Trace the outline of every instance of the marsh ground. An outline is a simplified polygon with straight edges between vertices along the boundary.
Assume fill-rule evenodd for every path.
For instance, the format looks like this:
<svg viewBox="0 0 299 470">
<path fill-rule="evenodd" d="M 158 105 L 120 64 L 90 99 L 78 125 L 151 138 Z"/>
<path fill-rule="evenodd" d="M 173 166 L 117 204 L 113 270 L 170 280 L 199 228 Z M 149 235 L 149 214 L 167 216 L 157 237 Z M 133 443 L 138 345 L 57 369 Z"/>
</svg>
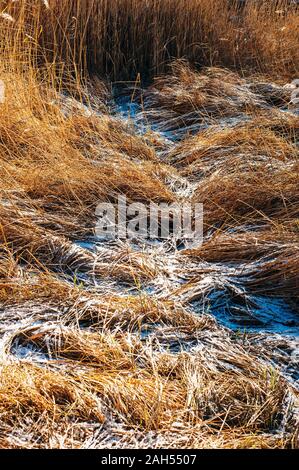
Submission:
<svg viewBox="0 0 299 470">
<path fill-rule="evenodd" d="M 0 337 L 0 446 L 4 448 L 130 447 L 219 448 L 257 447 L 270 448 L 298 447 L 298 347 L 299 221 L 298 110 L 289 103 L 294 89 L 289 83 L 296 63 L 296 48 L 289 48 L 287 56 L 278 54 L 280 42 L 265 19 L 264 32 L 277 54 L 269 76 L 253 70 L 242 73 L 222 65 L 193 67 L 187 60 L 175 60 L 145 88 L 139 82 L 116 84 L 92 74 L 85 78 L 64 70 L 57 80 L 57 64 L 72 67 L 66 58 L 49 64 L 44 43 L 35 48 L 42 30 L 27 38 L 30 24 L 26 11 L 21 9 L 22 28 L 7 16 L 2 18 L 8 26 L 6 43 L 2 42 L 1 77 L 5 85 L 5 100 L 0 106 Z M 103 201 L 115 204 L 120 193 L 135 202 L 199 202 L 204 204 L 204 244 L 188 249 L 165 240 L 154 244 L 141 240 L 101 242 L 94 237 L 96 204 Z M 293 11 L 289 15 L 277 14 L 279 29 L 299 19 Z M 83 54 L 82 23 L 70 35 L 74 43 L 81 37 Z M 259 59 L 269 64 L 271 54 L 264 48 Z M 234 48 L 227 50 L 228 66 L 237 52 Z M 223 59 L 224 52 L 217 41 L 213 45 Z M 2 12 L 6 15 L 14 14 L 15 4 Z M 256 66 L 251 54 L 244 62 Z M 284 42 L 291 33 L 283 29 Z M 93 64 L 100 68 L 99 55 Z"/>
</svg>

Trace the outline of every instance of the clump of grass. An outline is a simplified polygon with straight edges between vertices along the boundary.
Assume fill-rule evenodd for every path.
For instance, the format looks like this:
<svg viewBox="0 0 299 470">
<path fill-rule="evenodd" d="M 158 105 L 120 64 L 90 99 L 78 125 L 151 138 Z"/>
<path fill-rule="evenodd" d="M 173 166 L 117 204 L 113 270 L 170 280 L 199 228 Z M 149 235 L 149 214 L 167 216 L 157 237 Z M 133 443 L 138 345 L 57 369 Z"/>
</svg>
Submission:
<svg viewBox="0 0 299 470">
<path fill-rule="evenodd" d="M 163 77 L 156 79 L 152 87 L 145 93 L 144 102 L 146 117 L 159 123 L 167 130 L 173 130 L 183 127 L 190 132 L 193 126 L 203 124 L 221 117 L 229 117 L 237 114 L 263 105 L 263 98 L 251 91 L 244 80 L 238 74 L 231 71 L 215 67 L 205 68 L 200 72 L 196 72 L 184 61 L 175 61 L 171 67 L 171 73 Z"/>
<path fill-rule="evenodd" d="M 253 169 L 261 163 L 265 165 L 279 166 L 279 162 L 285 162 L 289 160 L 296 160 L 298 153 L 296 146 L 277 135 L 272 130 L 264 128 L 250 122 L 246 124 L 240 124 L 231 128 L 210 128 L 182 141 L 167 154 L 166 158 L 168 162 L 182 169 L 181 173 L 197 180 L 216 172 L 224 174 L 230 172 L 232 167 L 236 166 L 241 169 L 248 170 Z"/>
<path fill-rule="evenodd" d="M 298 288 L 299 278 L 298 263 L 299 247 L 297 234 L 288 229 L 264 227 L 264 230 L 244 232 L 217 232 L 200 247 L 190 250 L 186 250 L 181 253 L 201 263 L 205 261 L 212 263 L 222 263 L 236 266 L 233 276 L 237 285 L 242 286 L 254 293 L 258 293 L 263 295 L 278 296 L 294 300 L 298 299 Z"/>
<path fill-rule="evenodd" d="M 114 371 L 126 369 L 130 369 L 134 370 L 136 366 L 134 359 L 134 355 L 138 354 L 138 340 L 135 345 L 133 337 L 131 343 L 120 336 L 118 338 L 107 331 L 101 334 L 93 332 L 83 331 L 81 333 L 77 330 L 60 325 L 60 328 L 54 327 L 30 328 L 17 333 L 14 338 L 9 339 L 13 349 L 14 345 L 23 346 L 33 345 L 50 357 L 55 358 L 60 360 L 64 359 L 92 366 L 96 366 L 98 371 Z"/>
<path fill-rule="evenodd" d="M 45 228 L 46 220 L 41 218 L 41 214 L 33 214 L 32 218 L 25 216 L 21 211 L 7 210 L 3 209 L 0 218 L 2 229 L 0 237 L 14 252 L 14 257 L 26 262 L 27 266 L 35 266 L 39 269 L 72 275 L 78 273 L 88 275 L 95 279 L 114 278 L 127 283 L 135 284 L 136 279 L 142 280 L 154 278 L 158 271 L 154 263 L 145 255 L 137 256 L 130 252 L 116 253 L 111 253 L 108 260 L 76 245 L 67 238 Z M 14 259 L 11 253 L 7 250 L 8 256 Z"/>
<path fill-rule="evenodd" d="M 229 226 L 235 226 L 244 224 L 265 223 L 275 220 L 279 223 L 298 217 L 298 166 L 296 162 L 285 167 L 274 170 L 264 162 L 246 171 L 238 171 L 238 167 L 228 167 L 232 170 L 224 175 L 213 173 L 198 185 L 193 200 L 202 202 L 205 206 L 205 229 Z"/>
<path fill-rule="evenodd" d="M 70 126 L 74 134 L 74 145 L 78 148 L 88 157 L 97 160 L 97 156 L 101 160 L 105 157 L 113 157 L 113 155 L 126 156 L 141 160 L 157 161 L 157 157 L 153 146 L 148 145 L 148 142 L 142 137 L 137 135 L 131 125 L 118 119 L 114 119 L 110 116 L 87 118 L 83 116 L 73 116 Z"/>
<path fill-rule="evenodd" d="M 245 283 L 255 292 L 261 292 L 265 295 L 281 295 L 285 297 L 289 296 L 294 299 L 298 300 L 299 272 L 298 264 L 299 258 L 299 248 L 298 243 L 294 246 L 285 248 L 281 247 L 280 251 L 273 258 L 262 260 L 262 262 L 255 266 L 249 267 Z"/>
<path fill-rule="evenodd" d="M 297 144 L 299 136 L 299 120 L 297 115 L 290 112 L 282 112 L 276 108 L 271 108 L 271 110 L 265 110 L 255 115 L 253 120 L 252 125 L 257 126 L 263 129 L 269 129 L 273 132 L 279 137 L 283 137 L 286 141 Z"/>
<path fill-rule="evenodd" d="M 0 412 L 2 422 L 11 426 L 26 427 L 26 422 L 31 421 L 31 426 L 33 426 L 34 420 L 40 421 L 40 435 L 51 433 L 55 428 L 55 423 L 59 423 L 68 426 L 71 421 L 94 420 L 101 423 L 105 420 L 101 410 L 101 404 L 92 394 L 85 391 L 79 383 L 53 371 L 47 369 L 43 369 L 30 364 L 23 365 L 19 364 L 1 365 L 1 372 L 0 391 L 1 399 Z"/>
<path fill-rule="evenodd" d="M 241 261 L 251 261 L 256 260 L 262 257 L 275 257 L 275 254 L 283 249 L 296 248 L 298 240 L 297 235 L 281 228 L 265 229 L 264 230 L 239 233 L 217 232 L 199 248 L 184 251 L 183 254 L 199 260 L 203 260 L 211 262 L 224 262 L 237 263 Z"/>
</svg>

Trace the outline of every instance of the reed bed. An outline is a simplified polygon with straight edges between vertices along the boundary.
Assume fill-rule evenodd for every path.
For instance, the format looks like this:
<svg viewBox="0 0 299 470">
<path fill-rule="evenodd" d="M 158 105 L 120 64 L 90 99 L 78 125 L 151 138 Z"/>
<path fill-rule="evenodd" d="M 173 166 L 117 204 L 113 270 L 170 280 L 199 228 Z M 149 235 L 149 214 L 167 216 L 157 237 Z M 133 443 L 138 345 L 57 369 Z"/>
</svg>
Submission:
<svg viewBox="0 0 299 470">
<path fill-rule="evenodd" d="M 36 64 L 47 65 L 40 70 L 47 75 L 50 68 L 66 80 L 75 73 L 74 83 L 81 80 L 82 71 L 96 72 L 100 70 L 104 74 L 108 74 L 115 80 L 134 80 L 139 72 L 145 79 L 166 71 L 169 61 L 176 58 L 187 58 L 190 62 L 202 65 L 226 66 L 278 74 L 292 74 L 298 71 L 298 26 L 297 6 L 287 0 L 247 1 L 241 9 L 240 2 L 233 0 L 175 0 L 151 0 L 142 2 L 135 0 L 88 0 L 88 2 L 52 0 L 45 2 L 41 0 L 14 2 L 10 0 L 2 0 L 0 8 L 2 12 L 3 34 L 10 39 L 3 44 L 4 50 L 9 54 L 17 32 L 20 42 L 26 40 L 25 46 L 19 50 L 13 49 L 18 53 L 21 63 L 27 56 L 26 50 L 29 42 L 31 58 Z"/>
<path fill-rule="evenodd" d="M 246 2 L 241 9 L 239 2 L 195 0 L 159 0 L 17 1 L 0 1 L 0 79 L 5 83 L 5 100 L 0 108 L 0 448 L 174 447 L 193 448 L 298 448 L 298 378 L 297 351 L 299 256 L 298 114 L 289 104 L 292 89 L 287 82 L 298 72 L 298 8 L 287 1 Z M 117 203 L 118 195 L 125 195 L 129 202 L 158 203 L 204 202 L 204 244 L 179 251 L 170 240 L 154 244 L 139 239 L 101 243 L 94 236 L 96 206 L 100 202 Z M 293 336 L 246 330 L 248 324 L 266 327 L 264 320 L 292 328 Z M 225 328 L 215 313 L 220 299 L 239 328 Z M 117 98 L 126 98 L 136 112 L 127 119 L 120 114 Z M 273 320 L 270 307 L 273 303 L 281 309 Z"/>
</svg>

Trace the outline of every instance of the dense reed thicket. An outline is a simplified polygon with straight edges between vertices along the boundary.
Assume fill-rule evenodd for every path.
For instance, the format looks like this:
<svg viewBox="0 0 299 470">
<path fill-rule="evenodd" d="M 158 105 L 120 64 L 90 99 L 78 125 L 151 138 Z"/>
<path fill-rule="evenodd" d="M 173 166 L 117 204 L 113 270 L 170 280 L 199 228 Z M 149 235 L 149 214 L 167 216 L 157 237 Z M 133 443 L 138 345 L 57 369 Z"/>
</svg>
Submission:
<svg viewBox="0 0 299 470">
<path fill-rule="evenodd" d="M 299 50 L 298 6 L 290 0 L 250 0 L 244 3 L 237 0 L 76 0 L 24 0 L 15 2 L 11 0 L 1 0 L 0 5 L 1 36 L 5 36 L 5 42 L 1 41 L 1 47 L 11 53 L 11 40 L 15 44 L 16 35 L 23 49 L 27 50 L 31 44 L 30 58 L 40 64 L 46 62 L 49 67 L 63 68 L 65 75 L 69 72 L 80 74 L 83 70 L 102 75 L 109 74 L 113 80 L 134 80 L 139 72 L 144 80 L 150 78 L 167 70 L 167 63 L 176 58 L 187 58 L 191 63 L 199 65 L 220 65 L 264 72 L 268 74 L 289 75 L 295 74 L 299 67 Z M 20 58 L 22 64 L 28 56 Z"/>
</svg>

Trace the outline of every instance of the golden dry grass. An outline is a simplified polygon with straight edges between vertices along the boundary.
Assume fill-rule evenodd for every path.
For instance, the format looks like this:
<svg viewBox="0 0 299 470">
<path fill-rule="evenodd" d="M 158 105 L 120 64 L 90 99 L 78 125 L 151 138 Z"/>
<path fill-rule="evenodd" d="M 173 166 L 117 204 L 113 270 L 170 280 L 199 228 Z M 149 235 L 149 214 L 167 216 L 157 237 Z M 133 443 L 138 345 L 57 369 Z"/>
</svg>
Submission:
<svg viewBox="0 0 299 470">
<path fill-rule="evenodd" d="M 24 426 L 28 412 L 42 414 L 39 444 L 45 444 L 52 433 L 55 421 L 59 422 L 63 434 L 68 422 L 84 421 L 103 422 L 102 410 L 107 410 L 129 427 L 133 427 L 143 432 L 170 429 L 180 421 L 187 427 L 196 427 L 197 431 L 208 430 L 211 439 L 221 431 L 227 432 L 232 428 L 244 434 L 255 433 L 259 434 L 280 426 L 285 400 L 288 394 L 283 383 L 275 371 L 256 364 L 246 353 L 231 346 L 230 354 L 225 359 L 227 366 L 217 367 L 217 361 L 221 361 L 221 351 L 216 352 L 216 357 L 207 362 L 204 354 L 200 353 L 191 355 L 187 353 L 176 355 L 165 353 L 161 355 L 153 354 L 139 342 L 124 336 L 114 337 L 59 328 L 55 330 L 33 329 L 25 331 L 13 339 L 13 344 L 34 345 L 51 357 L 49 364 L 56 370 L 62 359 L 67 368 L 64 376 L 54 374 L 46 369 L 24 363 L 21 369 L 17 364 L 2 368 L 1 384 L 4 403 L 4 423 L 13 426 Z M 284 418 L 291 423 L 292 417 L 291 413 Z M 50 427 L 42 422 L 53 422 Z"/>
<path fill-rule="evenodd" d="M 84 2 L 77 0 L 50 0 L 46 3 L 41 0 L 14 2 L 10 0 L 3 0 L 1 4 L 3 32 L 6 36 L 5 52 L 9 52 L 17 30 L 20 40 L 26 40 L 25 46 L 19 50 L 14 47 L 21 60 L 27 58 L 26 49 L 30 43 L 32 60 L 36 63 L 49 65 L 63 76 L 69 78 L 73 71 L 80 82 L 82 70 L 88 70 L 92 73 L 99 71 L 111 74 L 114 80 L 135 79 L 138 72 L 146 76 L 165 72 L 169 60 L 176 58 L 186 58 L 192 62 L 207 65 L 238 67 L 243 69 L 250 68 L 255 72 L 261 70 L 269 74 L 292 74 L 298 72 L 298 9 L 287 0 L 269 0 L 257 2 L 247 2 L 243 9 L 238 9 L 238 1 L 218 0 L 164 0 L 150 0 L 142 3 L 138 0 L 91 0 Z M 41 74 L 46 71 L 42 67 Z"/>
<path fill-rule="evenodd" d="M 156 447 L 217 448 L 275 448 L 298 447 L 298 394 L 292 378 L 293 354 L 281 354 L 283 340 L 285 351 L 293 351 L 289 338 L 247 335 L 224 328 L 208 313 L 208 294 L 222 287 L 250 304 L 251 294 L 277 297 L 297 309 L 299 272 L 298 245 L 299 192 L 298 179 L 298 115 L 280 110 L 290 100 L 290 89 L 283 86 L 298 71 L 298 11 L 281 3 L 282 14 L 275 13 L 273 2 L 250 3 L 239 13 L 225 1 L 177 0 L 175 10 L 172 1 L 105 0 L 45 2 L 36 0 L 0 1 L 0 78 L 6 85 L 5 102 L 0 104 L 0 446 L 4 448 Z M 76 243 L 94 235 L 96 204 L 109 201 L 115 204 L 120 194 L 135 202 L 204 202 L 204 245 L 178 253 L 166 243 L 156 250 L 123 242 L 101 245 L 97 252 Z M 96 77 L 133 80 L 137 71 L 149 77 L 167 70 L 169 75 L 159 77 L 144 93 L 135 82 L 132 98 L 137 97 L 142 105 L 137 117 L 145 122 L 146 131 L 142 134 L 132 121 L 117 117 L 110 86 Z M 150 127 L 153 123 L 174 133 L 170 136 L 182 140 L 171 142 Z M 226 127 L 225 118 L 242 119 L 231 127 Z M 205 66 L 199 72 L 185 61 Z M 167 67 L 172 58 L 182 59 Z M 191 301 L 201 303 L 197 311 Z"/>
</svg>

